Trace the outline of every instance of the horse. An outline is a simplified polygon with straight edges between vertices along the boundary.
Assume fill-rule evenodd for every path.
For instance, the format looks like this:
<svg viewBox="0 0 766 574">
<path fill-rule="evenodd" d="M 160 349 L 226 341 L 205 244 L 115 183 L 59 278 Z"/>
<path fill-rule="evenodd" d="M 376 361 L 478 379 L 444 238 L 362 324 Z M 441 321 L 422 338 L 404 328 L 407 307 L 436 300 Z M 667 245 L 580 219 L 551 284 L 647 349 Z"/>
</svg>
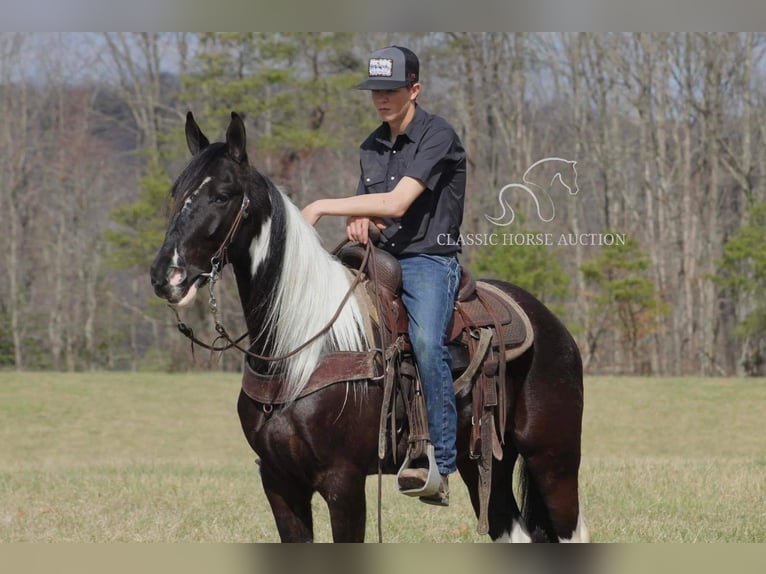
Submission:
<svg viewBox="0 0 766 574">
<path fill-rule="evenodd" d="M 319 493 L 327 505 L 334 542 L 364 542 L 366 511 L 365 478 L 380 471 L 388 475 L 398 471 L 389 456 L 379 469 L 378 436 L 383 390 L 375 379 L 334 384 L 301 398 L 301 392 L 323 355 L 336 351 L 363 351 L 373 348 L 364 328 L 367 311 L 356 295 L 348 296 L 352 273 L 323 248 L 318 235 L 284 193 L 251 165 L 247 152 L 246 128 L 241 117 L 233 112 L 223 141 L 210 143 L 188 111 L 185 129 L 191 159 L 171 187 L 171 210 L 165 238 L 150 269 L 154 293 L 176 308 L 188 305 L 206 282 L 214 280 L 224 264 L 232 265 L 247 328 L 250 356 L 245 357 L 248 369 L 269 374 L 286 400 L 277 406 L 263 404 L 240 391 L 237 408 L 245 438 L 258 457 L 262 484 L 282 542 L 313 542 L 312 495 Z M 496 281 L 498 287 L 513 297 L 528 315 L 535 335 L 534 345 L 505 367 L 505 381 L 509 395 L 502 460 L 492 466 L 488 516 L 488 534 L 493 541 L 586 541 L 590 538 L 580 511 L 578 492 L 583 400 L 582 365 L 577 345 L 562 323 L 534 296 L 511 284 Z M 458 471 L 468 490 L 474 511 L 479 514 L 479 471 L 469 455 L 471 405 L 459 401 Z M 513 494 L 514 469 L 520 460 L 520 501 Z M 330 329 L 325 328 L 336 313 Z"/>
</svg>

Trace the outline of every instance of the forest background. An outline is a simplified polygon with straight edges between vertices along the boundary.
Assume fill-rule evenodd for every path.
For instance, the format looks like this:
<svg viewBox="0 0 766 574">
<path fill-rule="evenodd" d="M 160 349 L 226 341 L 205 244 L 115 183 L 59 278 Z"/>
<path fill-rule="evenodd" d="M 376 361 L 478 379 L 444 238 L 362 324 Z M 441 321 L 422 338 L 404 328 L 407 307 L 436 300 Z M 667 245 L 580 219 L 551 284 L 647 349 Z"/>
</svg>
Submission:
<svg viewBox="0 0 766 574">
<path fill-rule="evenodd" d="M 187 160 L 182 119 L 190 109 L 211 139 L 221 138 L 232 109 L 246 117 L 251 161 L 301 206 L 317 198 L 353 194 L 358 179 L 358 145 L 379 122 L 367 94 L 352 89 L 365 75 L 368 54 L 380 47 L 395 43 L 410 47 L 421 57 L 422 107 L 449 118 L 466 146 L 469 163 L 464 235 L 474 237 L 548 233 L 554 240 L 465 246 L 462 261 L 479 275 L 512 281 L 532 291 L 555 310 L 577 338 L 588 373 L 672 375 L 766 375 L 766 81 L 766 35 L 751 33 L 590 34 L 452 33 L 404 34 L 276 33 L 4 33 L 0 34 L 0 250 L 0 368 L 70 370 L 183 370 L 208 363 L 199 356 L 191 362 L 188 344 L 176 331 L 172 313 L 151 292 L 147 268 L 161 242 L 167 219 L 167 191 Z M 539 207 L 521 187 L 528 169 L 547 157 L 576 161 L 576 194 L 566 193 L 575 177 L 550 161 L 534 173 Z M 231 332 L 241 327 L 233 280 L 224 280 L 221 314 Z M 342 221 L 323 220 L 317 228 L 329 248 L 343 237 Z M 184 316 L 200 331 L 211 325 L 203 296 Z M 516 221 L 505 227 L 489 221 L 503 212 L 502 198 L 516 211 Z M 238 370 L 241 360 L 232 354 L 215 361 L 216 369 Z M 625 238 L 610 246 L 607 237 Z"/>
</svg>

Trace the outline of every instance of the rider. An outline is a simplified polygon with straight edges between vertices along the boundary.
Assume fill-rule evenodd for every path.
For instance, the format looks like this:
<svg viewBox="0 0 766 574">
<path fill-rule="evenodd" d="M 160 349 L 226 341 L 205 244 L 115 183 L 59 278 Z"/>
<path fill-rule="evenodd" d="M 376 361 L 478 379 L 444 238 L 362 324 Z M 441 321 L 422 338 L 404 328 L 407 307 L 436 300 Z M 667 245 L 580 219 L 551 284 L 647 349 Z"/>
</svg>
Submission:
<svg viewBox="0 0 766 574">
<path fill-rule="evenodd" d="M 383 123 L 360 145 L 361 175 L 356 196 L 314 201 L 303 210 L 304 218 L 313 225 L 324 215 L 347 216 L 347 238 L 364 243 L 368 241 L 368 226 L 371 221 L 381 230 L 381 247 L 395 256 L 401 264 L 403 279 L 402 298 L 409 316 L 409 333 L 424 392 L 430 435 L 442 480 L 438 493 L 420 500 L 447 507 L 449 500 L 448 475 L 456 470 L 456 442 L 457 414 L 446 338 L 460 279 L 459 252 L 459 228 L 462 222 L 466 177 L 466 160 L 463 145 L 451 125 L 443 118 L 426 111 L 416 103 L 420 91 L 418 58 L 411 50 L 396 45 L 375 51 L 369 60 L 368 78 L 356 88 L 371 91 L 371 99 Z M 428 474 L 427 468 L 414 467 L 401 471 L 399 480 L 401 489 L 415 489 L 424 487 Z"/>
</svg>

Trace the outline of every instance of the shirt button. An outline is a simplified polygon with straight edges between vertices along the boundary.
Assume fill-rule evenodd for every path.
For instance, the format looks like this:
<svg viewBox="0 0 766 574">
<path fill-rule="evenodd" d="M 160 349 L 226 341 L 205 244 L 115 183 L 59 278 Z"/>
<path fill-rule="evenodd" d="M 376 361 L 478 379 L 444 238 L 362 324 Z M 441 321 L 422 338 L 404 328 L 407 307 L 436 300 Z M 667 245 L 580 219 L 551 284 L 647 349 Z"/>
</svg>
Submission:
<svg viewBox="0 0 766 574">
<path fill-rule="evenodd" d="M 393 180 L 395 179 L 395 176 L 391 176 L 390 179 Z"/>
<path fill-rule="evenodd" d="M 395 150 L 393 150 L 392 153 L 395 154 L 398 152 Z"/>
<path fill-rule="evenodd" d="M 370 182 L 370 178 L 368 178 L 370 177 L 366 178 L 366 182 Z"/>
<path fill-rule="evenodd" d="M 393 247 L 395 247 L 396 244 L 392 242 L 391 245 Z"/>
</svg>

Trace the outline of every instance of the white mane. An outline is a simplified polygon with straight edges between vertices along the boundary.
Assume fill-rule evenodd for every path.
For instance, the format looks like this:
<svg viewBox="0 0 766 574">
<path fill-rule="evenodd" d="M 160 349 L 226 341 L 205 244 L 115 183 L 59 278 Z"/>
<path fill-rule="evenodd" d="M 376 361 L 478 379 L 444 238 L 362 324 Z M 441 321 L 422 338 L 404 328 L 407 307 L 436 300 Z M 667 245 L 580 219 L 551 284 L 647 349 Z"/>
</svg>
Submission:
<svg viewBox="0 0 766 574">
<path fill-rule="evenodd" d="M 350 286 L 348 271 L 322 247 L 316 230 L 306 222 L 297 207 L 280 191 L 279 196 L 284 204 L 286 233 L 283 262 L 273 301 L 264 326 L 269 332 L 269 338 L 274 344 L 274 356 L 290 353 L 317 333 L 329 322 Z M 364 333 L 364 319 L 355 295 L 347 300 L 338 318 L 328 332 L 296 355 L 272 365 L 272 369 L 284 373 L 286 390 L 291 400 L 295 399 L 305 386 L 323 354 L 334 350 L 362 351 L 368 348 Z M 269 224 L 250 248 L 253 275 L 269 249 Z"/>
</svg>

